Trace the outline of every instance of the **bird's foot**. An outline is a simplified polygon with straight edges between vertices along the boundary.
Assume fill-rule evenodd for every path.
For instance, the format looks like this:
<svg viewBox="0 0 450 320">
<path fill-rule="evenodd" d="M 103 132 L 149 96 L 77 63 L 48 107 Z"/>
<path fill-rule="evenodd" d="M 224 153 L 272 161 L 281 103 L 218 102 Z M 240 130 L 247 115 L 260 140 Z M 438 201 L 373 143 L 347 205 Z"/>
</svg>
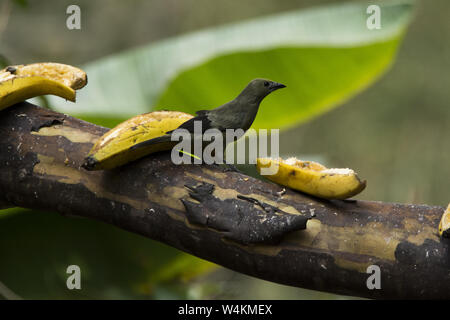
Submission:
<svg viewBox="0 0 450 320">
<path fill-rule="evenodd" d="M 226 166 L 224 170 L 224 172 L 236 172 L 241 174 L 245 174 L 243 172 L 239 170 L 236 166 L 232 164 L 227 164 L 226 162 L 225 166 Z"/>
</svg>

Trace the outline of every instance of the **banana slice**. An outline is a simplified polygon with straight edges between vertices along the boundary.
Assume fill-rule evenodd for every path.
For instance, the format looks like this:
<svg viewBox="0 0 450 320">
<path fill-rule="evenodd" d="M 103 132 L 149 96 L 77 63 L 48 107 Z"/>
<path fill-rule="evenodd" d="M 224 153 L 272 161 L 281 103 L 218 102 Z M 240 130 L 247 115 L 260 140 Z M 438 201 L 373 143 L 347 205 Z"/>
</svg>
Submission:
<svg viewBox="0 0 450 320">
<path fill-rule="evenodd" d="M 74 102 L 76 95 L 75 91 L 85 86 L 87 82 L 87 76 L 85 72 L 78 68 L 67 65 L 55 63 L 38 63 L 34 64 L 10 66 L 0 71 L 0 110 L 4 109 L 14 104 L 40 95 L 53 94 Z"/>
<path fill-rule="evenodd" d="M 318 163 L 311 161 L 302 161 L 295 158 L 281 159 L 257 158 L 257 169 L 260 174 L 264 174 L 263 170 L 272 166 L 278 169 L 276 172 L 264 176 L 277 183 L 309 194 L 317 197 L 329 199 L 345 199 L 353 196 L 361 192 L 366 186 L 366 181 L 361 181 L 357 175 L 353 170 L 349 169 L 338 168 L 330 169 Z"/>
<path fill-rule="evenodd" d="M 439 225 L 439 235 L 443 237 L 450 238 L 450 204 L 449 204 L 446 210 L 443 214 Z"/>
<path fill-rule="evenodd" d="M 120 124 L 106 133 L 98 140 L 89 153 L 85 160 L 83 167 L 88 170 L 97 170 L 112 169 L 120 166 L 152 153 L 160 151 L 170 150 L 177 142 L 167 142 L 131 150 L 130 147 L 144 141 L 152 139 L 163 135 L 167 132 L 176 129 L 183 123 L 194 116 L 186 113 L 174 111 L 157 111 L 136 116 Z"/>
</svg>

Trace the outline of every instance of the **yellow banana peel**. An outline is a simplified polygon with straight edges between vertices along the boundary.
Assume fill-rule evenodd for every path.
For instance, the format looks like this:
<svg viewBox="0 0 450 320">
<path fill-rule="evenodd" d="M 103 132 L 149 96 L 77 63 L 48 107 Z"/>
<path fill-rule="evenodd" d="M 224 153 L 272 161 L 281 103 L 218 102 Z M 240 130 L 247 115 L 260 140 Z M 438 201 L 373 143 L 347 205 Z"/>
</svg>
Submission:
<svg viewBox="0 0 450 320">
<path fill-rule="evenodd" d="M 261 175 L 262 169 L 267 168 L 272 166 L 277 167 L 276 173 L 264 175 L 268 179 L 277 183 L 303 192 L 320 198 L 331 199 L 347 199 L 361 192 L 366 186 L 366 181 L 361 181 L 356 173 L 350 169 L 330 169 L 318 163 L 311 161 L 302 161 L 295 158 L 284 159 L 257 158 L 257 170 Z"/>
<path fill-rule="evenodd" d="M 167 142 L 136 149 L 129 149 L 133 146 L 141 142 L 156 138 L 163 135 L 167 132 L 176 129 L 183 123 L 194 116 L 186 113 L 174 111 L 156 111 L 149 113 L 139 115 L 125 121 L 103 135 L 95 144 L 86 158 L 83 167 L 88 170 L 99 170 L 112 169 L 138 159 L 152 153 L 160 151 L 170 150 L 177 142 Z"/>
<path fill-rule="evenodd" d="M 58 96 L 74 102 L 76 97 L 75 91 L 85 86 L 87 82 L 87 74 L 82 70 L 72 66 L 56 63 L 36 63 L 34 64 L 10 66 L 0 71 L 0 110 L 4 109 L 14 104 L 37 96 L 50 94 Z"/>
<path fill-rule="evenodd" d="M 443 214 L 439 225 L 439 235 L 443 237 L 450 238 L 450 204 L 449 204 L 446 210 Z"/>
</svg>

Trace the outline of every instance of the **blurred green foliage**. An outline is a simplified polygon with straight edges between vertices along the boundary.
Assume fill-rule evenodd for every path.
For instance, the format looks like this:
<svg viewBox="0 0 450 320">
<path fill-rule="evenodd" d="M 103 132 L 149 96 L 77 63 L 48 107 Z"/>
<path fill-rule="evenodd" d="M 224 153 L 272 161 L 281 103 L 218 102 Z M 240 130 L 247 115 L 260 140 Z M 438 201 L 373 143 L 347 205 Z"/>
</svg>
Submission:
<svg viewBox="0 0 450 320">
<path fill-rule="evenodd" d="M 19 6 L 24 8 L 27 7 L 28 3 L 28 1 L 26 0 L 13 0 L 14 3 Z"/>
<path fill-rule="evenodd" d="M 251 79 L 259 77 L 270 78 L 288 85 L 289 89 L 268 98 L 259 112 L 253 128 L 273 128 L 290 127 L 330 109 L 369 85 L 390 65 L 412 12 L 412 1 L 405 0 L 380 4 L 383 15 L 383 29 L 368 30 L 366 23 L 366 3 L 348 3 L 305 10 L 298 10 L 209 29 L 165 40 L 94 61 L 84 66 L 89 78 L 89 86 L 78 93 L 76 112 L 71 105 L 56 97 L 50 97 L 50 102 L 59 111 L 86 116 L 108 117 L 117 116 L 129 117 L 156 109 L 173 109 L 193 113 L 198 109 L 219 106 L 236 96 Z"/>
<path fill-rule="evenodd" d="M 78 218 L 68 219 L 53 213 L 19 209 L 9 209 L 0 215 L 0 251 L 1 255 L 0 272 L 2 282 L 13 290 L 19 296 L 29 299 L 138 299 L 155 297 L 166 291 L 173 291 L 172 298 L 186 298 L 186 282 L 196 275 L 205 273 L 213 268 L 214 264 L 193 257 L 159 243 L 99 222 Z M 81 268 L 82 290 L 68 290 L 66 286 L 67 266 L 76 264 Z"/>
<path fill-rule="evenodd" d="M 0 54 L 0 68 L 4 68 L 10 64 L 8 59 L 4 56 Z"/>
</svg>

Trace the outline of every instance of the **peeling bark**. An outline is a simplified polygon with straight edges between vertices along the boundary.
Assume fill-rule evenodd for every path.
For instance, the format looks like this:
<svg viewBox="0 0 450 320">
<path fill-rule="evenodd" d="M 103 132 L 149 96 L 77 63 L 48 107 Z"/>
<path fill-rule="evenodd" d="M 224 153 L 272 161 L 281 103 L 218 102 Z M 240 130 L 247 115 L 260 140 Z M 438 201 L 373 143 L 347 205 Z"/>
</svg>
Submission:
<svg viewBox="0 0 450 320">
<path fill-rule="evenodd" d="M 80 168 L 84 158 L 94 143 L 107 129 L 26 103 L 22 103 L 0 112 L 0 204 L 56 211 L 64 215 L 72 215 L 95 219 L 170 245 L 189 253 L 245 274 L 288 285 L 343 294 L 373 298 L 450 298 L 450 266 L 449 241 L 438 237 L 438 223 L 445 208 L 434 206 L 397 204 L 362 201 L 330 201 L 318 199 L 234 172 L 225 172 L 217 166 L 184 165 L 176 166 L 172 164 L 168 152 L 153 155 L 112 171 L 90 172 Z M 264 227 L 263 222 L 246 218 L 263 213 L 264 218 L 279 217 L 296 220 L 292 229 L 283 229 L 278 233 L 281 222 Z M 365 284 L 369 276 L 366 272 L 367 267 L 374 264 L 381 268 L 381 290 L 369 290 Z M 311 215 L 306 230 L 297 230 Z M 243 210 L 238 214 L 231 208 L 236 205 Z M 251 243 L 256 241 L 279 242 L 275 244 Z M 268 239 L 263 233 L 271 228 Z M 249 235 L 252 231 L 256 232 L 256 238 Z"/>
<path fill-rule="evenodd" d="M 221 232 L 225 238 L 246 244 L 257 243 L 275 244 L 279 243 L 286 234 L 296 230 L 302 230 L 306 228 L 306 224 L 310 216 L 301 214 L 293 214 L 285 212 L 275 207 L 256 199 L 246 197 L 239 194 L 234 198 L 221 199 L 213 195 L 215 185 L 204 182 L 196 186 L 190 186 L 186 185 L 190 191 L 189 196 L 200 203 L 195 203 L 183 198 L 181 200 L 186 210 L 186 217 L 189 222 L 211 228 Z M 260 208 L 254 206 L 255 201 Z M 243 202 L 242 200 L 250 200 L 250 202 Z"/>
</svg>

